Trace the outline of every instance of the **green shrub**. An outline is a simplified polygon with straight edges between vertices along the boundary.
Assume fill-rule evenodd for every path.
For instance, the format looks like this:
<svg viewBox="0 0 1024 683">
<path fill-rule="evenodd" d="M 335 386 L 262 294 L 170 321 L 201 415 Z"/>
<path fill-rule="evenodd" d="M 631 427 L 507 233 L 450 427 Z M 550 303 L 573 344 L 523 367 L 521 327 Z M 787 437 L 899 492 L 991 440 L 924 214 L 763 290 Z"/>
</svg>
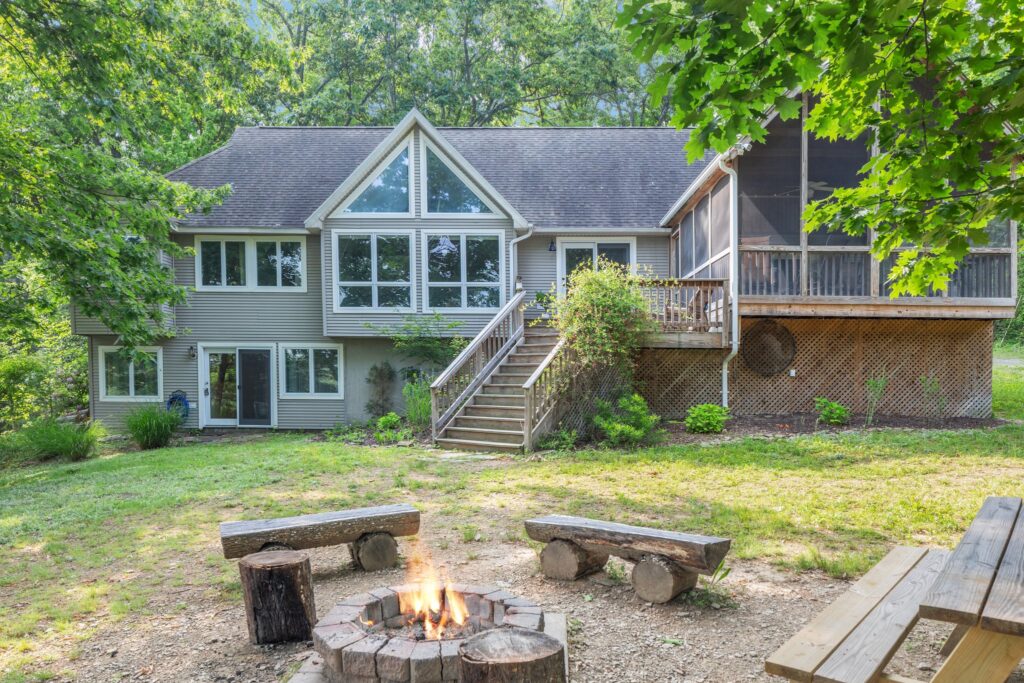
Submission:
<svg viewBox="0 0 1024 683">
<path fill-rule="evenodd" d="M 134 409 L 128 413 L 125 419 L 126 428 L 134 441 L 142 449 L 162 448 L 168 445 L 175 431 L 182 423 L 181 413 L 176 410 L 166 410 L 163 406 L 156 404 L 148 404 Z"/>
<path fill-rule="evenodd" d="M 392 411 L 377 419 L 375 426 L 374 437 L 377 442 L 381 444 L 392 444 L 401 441 L 411 440 L 413 437 L 412 430 L 402 426 L 402 418 Z"/>
<path fill-rule="evenodd" d="M 886 375 L 879 376 L 867 379 L 865 384 L 867 397 L 866 404 L 867 405 L 865 419 L 866 426 L 871 426 L 873 422 L 877 409 L 881 402 L 888 384 L 889 379 Z"/>
<path fill-rule="evenodd" d="M 430 386 L 431 382 L 424 378 L 420 377 L 407 382 L 403 387 L 402 394 L 405 402 L 406 418 L 413 427 L 420 430 L 424 430 L 430 426 L 431 416 L 431 397 Z"/>
<path fill-rule="evenodd" d="M 729 408 L 711 403 L 692 406 L 687 412 L 684 422 L 688 431 L 694 433 L 720 433 L 724 430 L 726 421 L 731 417 Z"/>
<path fill-rule="evenodd" d="M 814 402 L 815 410 L 818 414 L 817 422 L 835 426 L 839 426 L 848 424 L 850 417 L 850 410 L 838 402 L 832 401 L 824 397 L 815 397 Z"/>
<path fill-rule="evenodd" d="M 616 411 L 609 402 L 599 399 L 596 402 L 597 413 L 594 418 L 594 424 L 604 436 L 604 442 L 616 446 L 635 446 L 655 441 L 663 434 L 658 428 L 660 417 L 651 413 L 645 400 L 638 393 L 619 398 Z"/>
<path fill-rule="evenodd" d="M 57 459 L 73 461 L 84 460 L 96 454 L 99 440 L 104 434 L 102 427 L 96 422 L 81 423 L 61 422 L 53 418 L 40 418 L 26 425 L 20 430 L 3 435 L 0 439 L 0 458 L 6 462 L 30 460 L 48 460 Z"/>
<path fill-rule="evenodd" d="M 554 432 L 551 432 L 542 436 L 537 445 L 542 450 L 549 450 L 566 451 L 574 448 L 578 440 L 578 434 L 576 430 L 560 429 Z"/>
</svg>

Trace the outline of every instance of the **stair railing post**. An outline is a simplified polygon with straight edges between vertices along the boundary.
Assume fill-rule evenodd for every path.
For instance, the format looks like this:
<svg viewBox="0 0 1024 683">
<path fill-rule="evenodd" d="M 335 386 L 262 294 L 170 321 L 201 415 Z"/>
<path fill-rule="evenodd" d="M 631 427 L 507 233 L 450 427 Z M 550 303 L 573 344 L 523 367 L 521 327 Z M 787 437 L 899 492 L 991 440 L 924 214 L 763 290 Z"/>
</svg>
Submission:
<svg viewBox="0 0 1024 683">
<path fill-rule="evenodd" d="M 438 425 L 440 413 L 438 403 L 438 390 L 431 388 L 431 418 L 432 440 L 436 442 L 438 435 Z"/>
<path fill-rule="evenodd" d="M 524 390 L 524 451 L 528 452 L 532 451 L 533 445 L 534 394 L 534 387 L 532 386 Z"/>
</svg>

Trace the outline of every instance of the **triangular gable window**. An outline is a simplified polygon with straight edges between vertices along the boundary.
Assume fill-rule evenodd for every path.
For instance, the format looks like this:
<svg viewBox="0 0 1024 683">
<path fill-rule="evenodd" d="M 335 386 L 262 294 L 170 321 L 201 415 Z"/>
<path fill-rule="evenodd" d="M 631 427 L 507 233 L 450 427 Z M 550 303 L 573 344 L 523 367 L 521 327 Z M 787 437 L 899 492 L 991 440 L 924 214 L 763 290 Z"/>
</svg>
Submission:
<svg viewBox="0 0 1024 683">
<path fill-rule="evenodd" d="M 405 147 L 399 155 L 395 157 L 344 211 L 348 213 L 410 213 L 409 170 L 410 162 L 409 147 Z"/>
<path fill-rule="evenodd" d="M 433 150 L 427 147 L 426 151 L 427 161 L 427 213 L 482 214 L 494 213 L 458 176 Z"/>
</svg>

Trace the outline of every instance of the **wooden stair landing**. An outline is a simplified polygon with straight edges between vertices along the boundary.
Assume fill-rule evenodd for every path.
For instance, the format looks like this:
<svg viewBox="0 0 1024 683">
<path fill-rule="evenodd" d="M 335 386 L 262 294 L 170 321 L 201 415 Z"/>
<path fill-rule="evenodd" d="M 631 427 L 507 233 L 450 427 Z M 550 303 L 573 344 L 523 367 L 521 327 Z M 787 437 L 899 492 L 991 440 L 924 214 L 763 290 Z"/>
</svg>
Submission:
<svg viewBox="0 0 1024 683">
<path fill-rule="evenodd" d="M 544 326 L 525 327 L 524 337 L 492 375 L 468 401 L 436 440 L 438 445 L 447 448 L 463 450 L 517 452 L 524 447 L 525 398 L 522 386 L 555 346 L 558 341 L 558 332 L 552 328 Z"/>
</svg>

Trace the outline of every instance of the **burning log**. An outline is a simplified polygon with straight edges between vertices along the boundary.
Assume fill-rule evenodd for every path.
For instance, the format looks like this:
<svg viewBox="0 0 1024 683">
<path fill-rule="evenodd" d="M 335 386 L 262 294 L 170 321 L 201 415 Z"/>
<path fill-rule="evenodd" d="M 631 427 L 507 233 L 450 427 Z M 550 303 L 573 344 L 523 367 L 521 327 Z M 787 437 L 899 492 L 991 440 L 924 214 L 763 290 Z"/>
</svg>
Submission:
<svg viewBox="0 0 1024 683">
<path fill-rule="evenodd" d="M 459 680 L 463 683 L 566 683 L 564 646 L 558 639 L 538 631 L 518 628 L 499 628 L 478 634 L 466 640 L 460 647 Z"/>
</svg>

